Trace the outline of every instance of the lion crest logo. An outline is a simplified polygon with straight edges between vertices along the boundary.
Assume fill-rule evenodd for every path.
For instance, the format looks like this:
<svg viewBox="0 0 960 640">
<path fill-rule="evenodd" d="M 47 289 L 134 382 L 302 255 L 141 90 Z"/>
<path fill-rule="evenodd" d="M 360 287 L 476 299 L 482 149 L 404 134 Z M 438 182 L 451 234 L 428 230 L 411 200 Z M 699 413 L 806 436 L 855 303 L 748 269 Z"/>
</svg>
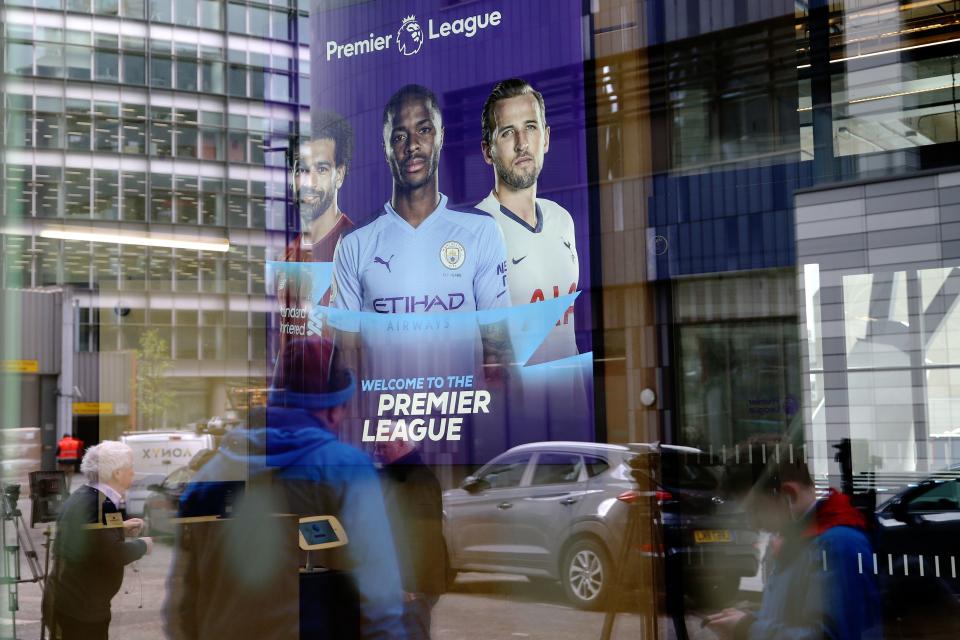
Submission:
<svg viewBox="0 0 960 640">
<path fill-rule="evenodd" d="M 423 34 L 422 29 L 413 14 L 404 19 L 397 33 L 397 44 L 399 52 L 405 56 L 410 56 L 418 53 L 422 46 L 423 42 Z"/>
</svg>

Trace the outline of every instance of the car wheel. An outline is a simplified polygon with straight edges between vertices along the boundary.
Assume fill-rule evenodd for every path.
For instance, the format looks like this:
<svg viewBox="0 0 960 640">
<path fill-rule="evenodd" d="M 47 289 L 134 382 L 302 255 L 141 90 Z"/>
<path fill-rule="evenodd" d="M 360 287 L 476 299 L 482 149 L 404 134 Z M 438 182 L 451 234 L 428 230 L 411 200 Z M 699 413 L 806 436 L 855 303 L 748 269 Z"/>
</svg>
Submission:
<svg viewBox="0 0 960 640">
<path fill-rule="evenodd" d="M 613 578 L 613 569 L 606 550 L 596 541 L 589 539 L 582 539 L 573 543 L 566 553 L 562 573 L 562 582 L 569 602 L 580 609 L 595 610 L 603 607 L 610 591 Z"/>
</svg>

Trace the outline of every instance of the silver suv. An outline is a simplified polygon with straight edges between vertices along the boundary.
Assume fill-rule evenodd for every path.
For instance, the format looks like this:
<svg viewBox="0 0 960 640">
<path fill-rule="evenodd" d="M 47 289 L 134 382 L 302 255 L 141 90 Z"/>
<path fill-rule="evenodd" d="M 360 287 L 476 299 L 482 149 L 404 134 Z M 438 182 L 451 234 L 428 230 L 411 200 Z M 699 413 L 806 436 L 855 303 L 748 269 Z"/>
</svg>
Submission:
<svg viewBox="0 0 960 640">
<path fill-rule="evenodd" d="M 534 580 L 560 581 L 571 604 L 584 609 L 600 609 L 612 590 L 635 579 L 641 557 L 664 557 L 668 581 L 680 571 L 687 584 L 701 584 L 718 591 L 736 594 L 741 576 L 757 574 L 757 533 L 745 528 L 744 514 L 720 495 L 722 467 L 697 449 L 654 444 L 611 445 L 573 442 L 545 442 L 522 445 L 508 450 L 465 479 L 460 488 L 444 492 L 444 523 L 451 570 L 522 574 Z M 661 523 L 655 538 L 633 537 L 618 585 L 614 585 L 614 560 L 622 557 L 628 510 L 642 497 L 634 475 L 646 467 L 642 457 L 656 455 L 658 472 L 647 490 L 653 485 Z M 652 530 L 649 519 L 637 528 Z"/>
</svg>

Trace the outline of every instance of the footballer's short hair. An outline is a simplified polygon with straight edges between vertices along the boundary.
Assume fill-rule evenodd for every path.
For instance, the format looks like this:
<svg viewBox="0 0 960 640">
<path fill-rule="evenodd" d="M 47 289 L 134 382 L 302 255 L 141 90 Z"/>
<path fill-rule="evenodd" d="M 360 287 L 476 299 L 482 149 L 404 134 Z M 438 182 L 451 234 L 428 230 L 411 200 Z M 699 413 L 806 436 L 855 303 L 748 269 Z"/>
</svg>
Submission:
<svg viewBox="0 0 960 640">
<path fill-rule="evenodd" d="M 437 97 L 430 89 L 418 84 L 408 84 L 401 88 L 391 96 L 384 108 L 383 112 L 382 127 L 388 126 L 395 112 L 401 108 L 404 102 L 411 99 L 426 101 L 428 109 L 436 113 L 442 124 L 442 116 Z"/>
<path fill-rule="evenodd" d="M 313 115 L 311 119 L 311 134 L 309 140 L 303 140 L 306 142 L 329 139 L 334 141 L 335 147 L 334 162 L 337 167 L 344 167 L 346 173 L 349 169 L 354 150 L 354 132 L 348 121 L 338 114 L 331 112 L 320 112 Z"/>
<path fill-rule="evenodd" d="M 545 103 L 542 94 L 531 86 L 526 80 L 519 78 L 511 78 L 497 83 L 494 87 L 484 103 L 482 115 L 482 138 L 483 142 L 490 144 L 496 124 L 494 117 L 494 108 L 499 101 L 528 94 L 533 95 L 539 105 L 541 125 L 546 128 Z"/>
</svg>

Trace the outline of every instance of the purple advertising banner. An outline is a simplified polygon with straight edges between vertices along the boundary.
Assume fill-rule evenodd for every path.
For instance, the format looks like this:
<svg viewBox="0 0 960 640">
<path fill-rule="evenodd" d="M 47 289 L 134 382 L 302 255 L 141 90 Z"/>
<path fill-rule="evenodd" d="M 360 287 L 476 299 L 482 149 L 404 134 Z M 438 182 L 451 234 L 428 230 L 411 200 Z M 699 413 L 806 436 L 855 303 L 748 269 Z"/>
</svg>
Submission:
<svg viewBox="0 0 960 640">
<path fill-rule="evenodd" d="M 509 209 L 500 211 L 519 225 L 514 232 L 504 226 L 507 277 L 527 277 L 530 284 L 521 296 L 511 287 L 513 306 L 542 302 L 572 304 L 572 314 L 555 304 L 542 306 L 540 323 L 564 332 L 570 347 L 554 358 L 547 346 L 523 362 L 526 399 L 550 386 L 543 396 L 570 395 L 568 381 L 553 389 L 552 378 L 571 374 L 545 371 L 544 365 L 565 361 L 557 370 L 577 370 L 577 393 L 586 399 L 574 405 L 545 401 L 558 416 L 542 415 L 538 422 L 552 425 L 528 434 L 518 427 L 522 421 L 511 417 L 502 443 L 472 444 L 471 462 L 479 462 L 513 444 L 540 439 L 593 439 L 590 250 L 591 225 L 586 134 L 583 38 L 583 2 L 579 0 L 476 0 L 472 1 L 432 0 L 345 2 L 314 0 L 311 15 L 311 115 L 314 129 L 332 114 L 347 120 L 354 134 L 352 161 L 337 191 L 337 205 L 359 230 L 388 212 L 394 180 L 384 152 L 384 107 L 398 90 L 411 83 L 424 86 L 436 95 L 442 117 L 442 148 L 438 163 L 439 190 L 448 200 L 440 206 L 465 210 L 499 207 L 491 195 L 496 175 L 482 153 L 482 111 L 493 87 L 503 80 L 520 77 L 542 94 L 549 144 L 536 185 L 538 228 L 523 224 Z M 364 311 L 379 314 L 444 311 L 460 301 L 436 298 L 432 288 L 421 309 L 419 299 L 373 299 Z M 384 274 L 398 269 L 391 250 L 365 255 L 361 241 L 343 241 L 339 253 L 357 252 L 356 262 Z M 447 269 L 458 269 L 465 258 L 460 242 L 446 242 L 439 258 Z M 556 240 L 529 262 L 522 235 L 528 233 L 530 243 L 547 243 L 540 224 Z M 357 311 L 343 300 L 349 293 L 339 282 L 339 309 Z M 547 318 L 553 307 L 559 308 L 559 315 Z M 559 427 L 561 411 L 569 425 Z M 552 281 L 550 273 L 565 273 Z"/>
</svg>

